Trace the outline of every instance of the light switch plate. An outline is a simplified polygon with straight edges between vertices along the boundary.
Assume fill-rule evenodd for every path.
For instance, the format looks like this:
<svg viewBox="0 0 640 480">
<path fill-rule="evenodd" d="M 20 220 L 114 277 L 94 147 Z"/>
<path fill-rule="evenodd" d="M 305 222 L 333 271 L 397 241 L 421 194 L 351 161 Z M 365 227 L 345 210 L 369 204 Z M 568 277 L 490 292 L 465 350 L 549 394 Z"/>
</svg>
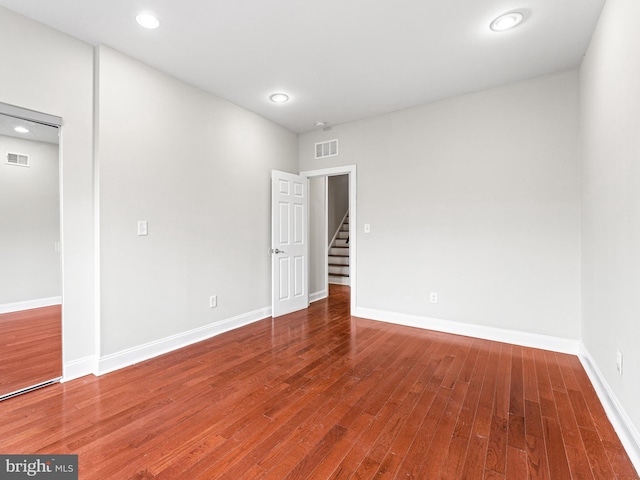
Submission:
<svg viewBox="0 0 640 480">
<path fill-rule="evenodd" d="M 148 235 L 148 225 L 147 221 L 138 221 L 137 227 L 138 231 L 138 236 L 144 236 Z"/>
</svg>

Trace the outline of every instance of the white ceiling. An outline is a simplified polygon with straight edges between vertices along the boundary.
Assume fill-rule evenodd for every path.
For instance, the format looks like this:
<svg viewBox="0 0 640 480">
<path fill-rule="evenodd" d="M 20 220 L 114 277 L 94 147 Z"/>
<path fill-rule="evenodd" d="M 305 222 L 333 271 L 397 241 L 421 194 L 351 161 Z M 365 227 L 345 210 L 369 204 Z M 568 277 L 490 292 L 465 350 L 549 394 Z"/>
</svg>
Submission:
<svg viewBox="0 0 640 480">
<path fill-rule="evenodd" d="M 579 66 L 605 0 L 179 0 L 0 0 L 1 5 L 93 44 L 105 44 L 147 64 L 259 114 L 297 133 L 312 130 L 318 120 L 334 125 L 430 102 L 444 98 L 572 68 Z M 497 15 L 513 10 L 524 11 L 526 19 L 518 28 L 502 33 L 491 32 L 488 25 Z M 144 30 L 133 19 L 141 11 L 154 12 L 162 22 L 158 30 Z M 269 102 L 268 95 L 280 91 L 288 93 L 292 99 L 282 106 Z"/>
</svg>

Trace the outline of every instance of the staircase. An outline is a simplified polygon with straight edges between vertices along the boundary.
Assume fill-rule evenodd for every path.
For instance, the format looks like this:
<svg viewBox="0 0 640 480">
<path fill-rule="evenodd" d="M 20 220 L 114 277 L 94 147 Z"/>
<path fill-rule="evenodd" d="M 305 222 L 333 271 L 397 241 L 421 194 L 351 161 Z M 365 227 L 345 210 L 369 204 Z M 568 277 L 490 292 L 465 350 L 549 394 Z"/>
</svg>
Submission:
<svg viewBox="0 0 640 480">
<path fill-rule="evenodd" d="M 332 243 L 329 248 L 328 263 L 328 277 L 329 283 L 346 285 L 350 284 L 349 274 L 350 270 L 349 265 L 349 215 L 347 213 Z"/>
</svg>

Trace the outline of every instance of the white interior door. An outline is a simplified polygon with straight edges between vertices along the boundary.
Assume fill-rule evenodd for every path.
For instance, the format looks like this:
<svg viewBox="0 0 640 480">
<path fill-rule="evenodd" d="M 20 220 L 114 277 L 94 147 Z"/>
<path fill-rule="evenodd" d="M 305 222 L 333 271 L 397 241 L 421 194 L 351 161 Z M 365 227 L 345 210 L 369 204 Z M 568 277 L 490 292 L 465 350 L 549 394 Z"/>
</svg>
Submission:
<svg viewBox="0 0 640 480">
<path fill-rule="evenodd" d="M 306 177 L 278 171 L 272 171 L 272 316 L 275 317 L 306 308 L 309 306 L 308 278 L 308 181 Z"/>
</svg>

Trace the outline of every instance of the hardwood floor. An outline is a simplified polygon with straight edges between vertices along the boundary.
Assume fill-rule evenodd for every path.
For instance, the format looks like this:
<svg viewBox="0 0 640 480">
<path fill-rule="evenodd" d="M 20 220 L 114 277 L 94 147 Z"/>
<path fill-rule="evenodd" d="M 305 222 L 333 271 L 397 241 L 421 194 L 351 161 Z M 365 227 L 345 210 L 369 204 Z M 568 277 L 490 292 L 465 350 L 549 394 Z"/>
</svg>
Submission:
<svg viewBox="0 0 640 480">
<path fill-rule="evenodd" d="M 349 317 L 348 287 L 335 286 L 329 300 L 318 301 L 305 311 L 262 321 L 99 378 L 89 376 L 0 402 L 0 453 L 78 453 L 80 479 L 364 479 L 368 478 L 533 479 L 638 479 L 634 469 L 613 430 L 577 357 Z"/>
<path fill-rule="evenodd" d="M 0 314 L 0 396 L 8 394 L 62 376 L 61 306 L 57 305 L 9 313 Z"/>
</svg>

